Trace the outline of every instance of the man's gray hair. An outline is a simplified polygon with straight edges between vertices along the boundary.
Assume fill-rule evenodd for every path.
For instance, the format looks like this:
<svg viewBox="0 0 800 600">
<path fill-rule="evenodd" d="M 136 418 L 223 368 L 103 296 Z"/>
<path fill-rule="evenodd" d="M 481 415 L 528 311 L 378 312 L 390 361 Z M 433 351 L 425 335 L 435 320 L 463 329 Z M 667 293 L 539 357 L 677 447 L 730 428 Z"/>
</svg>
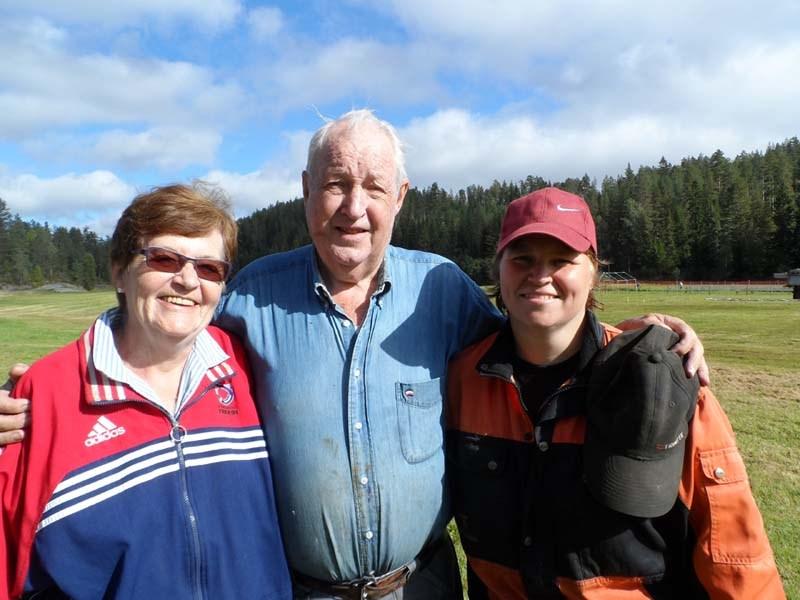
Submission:
<svg viewBox="0 0 800 600">
<path fill-rule="evenodd" d="M 400 186 L 407 178 L 405 167 L 405 155 L 403 145 L 394 127 L 389 123 L 376 117 L 370 109 L 356 109 L 348 112 L 336 119 L 329 120 L 313 134 L 309 144 L 306 169 L 310 176 L 314 176 L 313 168 L 320 151 L 324 149 L 329 133 L 333 127 L 343 124 L 347 131 L 352 131 L 363 125 L 368 124 L 375 126 L 387 136 L 392 146 L 394 156 L 396 187 L 396 191 L 399 191 Z"/>
</svg>

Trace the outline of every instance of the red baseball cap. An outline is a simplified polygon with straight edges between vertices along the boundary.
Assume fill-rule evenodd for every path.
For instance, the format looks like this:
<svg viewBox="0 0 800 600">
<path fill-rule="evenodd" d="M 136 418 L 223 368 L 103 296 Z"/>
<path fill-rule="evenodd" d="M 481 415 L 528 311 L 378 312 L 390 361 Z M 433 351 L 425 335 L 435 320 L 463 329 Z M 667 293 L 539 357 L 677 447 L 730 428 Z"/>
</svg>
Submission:
<svg viewBox="0 0 800 600">
<path fill-rule="evenodd" d="M 543 234 L 556 238 L 578 252 L 585 252 L 590 248 L 597 252 L 595 224 L 588 206 L 582 198 L 554 187 L 540 189 L 513 201 L 508 205 L 501 227 L 500 241 L 498 242 L 496 254 L 500 254 L 511 242 L 523 236 L 531 234 Z"/>
</svg>

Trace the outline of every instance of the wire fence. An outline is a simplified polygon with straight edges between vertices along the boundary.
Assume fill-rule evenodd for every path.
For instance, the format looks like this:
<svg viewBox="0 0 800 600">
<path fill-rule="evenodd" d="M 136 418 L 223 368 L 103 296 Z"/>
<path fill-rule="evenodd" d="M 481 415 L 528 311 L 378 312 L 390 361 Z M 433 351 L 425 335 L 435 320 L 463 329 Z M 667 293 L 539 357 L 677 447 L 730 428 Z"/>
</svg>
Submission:
<svg viewBox="0 0 800 600">
<path fill-rule="evenodd" d="M 714 281 L 686 281 L 674 280 L 670 281 L 658 280 L 617 280 L 603 279 L 600 283 L 600 289 L 605 290 L 659 291 L 692 292 L 721 292 L 726 291 L 743 293 L 770 292 L 780 292 L 785 293 L 792 290 L 785 282 L 770 280 L 736 280 Z"/>
</svg>

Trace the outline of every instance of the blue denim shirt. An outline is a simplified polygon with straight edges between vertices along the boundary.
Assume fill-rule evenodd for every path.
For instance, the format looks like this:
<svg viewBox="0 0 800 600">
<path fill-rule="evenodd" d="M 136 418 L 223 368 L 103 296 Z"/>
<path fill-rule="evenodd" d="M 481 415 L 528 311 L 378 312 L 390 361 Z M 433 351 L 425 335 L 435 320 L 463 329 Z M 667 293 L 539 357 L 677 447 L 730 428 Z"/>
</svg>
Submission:
<svg viewBox="0 0 800 600">
<path fill-rule="evenodd" d="M 220 306 L 216 323 L 245 339 L 272 462 L 278 510 L 288 561 L 293 569 L 322 580 L 341 581 L 387 572 L 413 560 L 428 541 L 441 535 L 451 514 L 445 493 L 443 439 L 443 402 L 447 362 L 456 352 L 495 329 L 502 320 L 481 289 L 452 262 L 432 254 L 389 247 L 386 252 L 382 282 L 372 297 L 364 322 L 358 329 L 332 300 L 321 277 L 312 245 L 288 252 L 264 257 L 248 265 L 233 279 Z"/>
</svg>

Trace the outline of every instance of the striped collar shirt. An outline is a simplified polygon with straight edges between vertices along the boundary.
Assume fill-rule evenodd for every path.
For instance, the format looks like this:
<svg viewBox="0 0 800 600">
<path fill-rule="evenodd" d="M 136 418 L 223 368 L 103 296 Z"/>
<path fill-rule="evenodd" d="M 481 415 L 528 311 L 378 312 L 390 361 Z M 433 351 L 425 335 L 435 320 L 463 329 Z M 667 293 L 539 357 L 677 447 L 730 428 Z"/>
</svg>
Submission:
<svg viewBox="0 0 800 600">
<path fill-rule="evenodd" d="M 131 390 L 138 396 L 163 407 L 163 403 L 148 383 L 129 370 L 124 364 L 114 342 L 113 330 L 121 324 L 122 315 L 118 308 L 112 308 L 99 316 L 90 330 L 86 332 L 84 340 L 86 349 L 89 374 L 92 385 L 92 402 L 99 402 L 129 399 Z M 233 373 L 226 361 L 230 358 L 206 330 L 202 330 L 197 337 L 185 365 L 181 378 L 175 411 L 176 416 L 205 379 L 212 381 L 228 376 Z"/>
</svg>

